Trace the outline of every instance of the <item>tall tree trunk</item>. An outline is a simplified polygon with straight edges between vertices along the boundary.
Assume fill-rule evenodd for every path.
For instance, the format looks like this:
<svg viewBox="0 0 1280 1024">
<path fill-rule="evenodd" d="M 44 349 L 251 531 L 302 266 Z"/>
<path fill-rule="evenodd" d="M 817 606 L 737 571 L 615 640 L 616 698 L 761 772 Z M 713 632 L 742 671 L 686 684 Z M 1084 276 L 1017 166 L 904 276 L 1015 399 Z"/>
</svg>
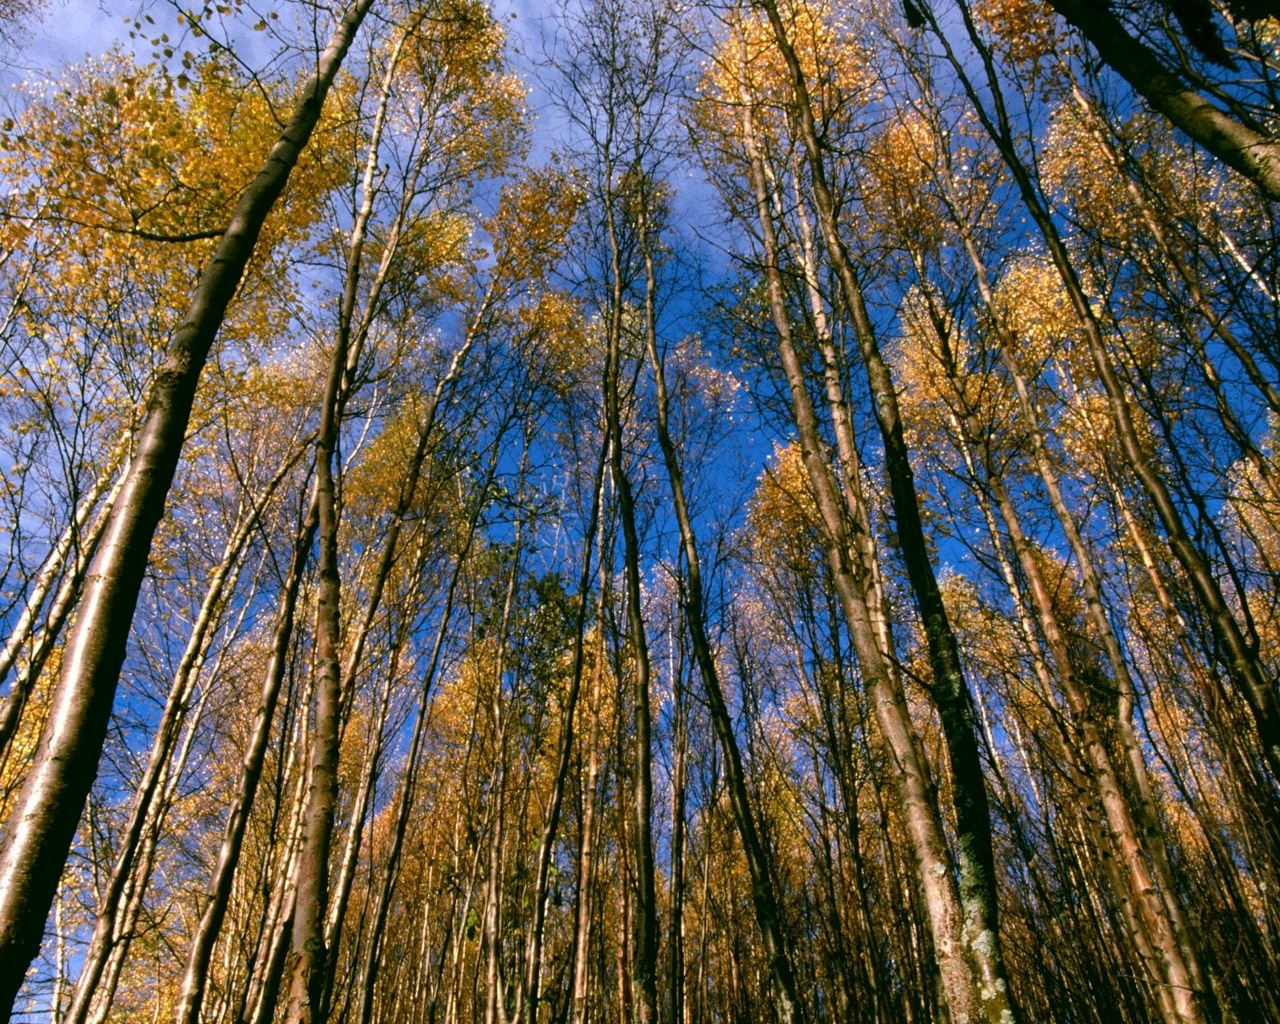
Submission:
<svg viewBox="0 0 1280 1024">
<path fill-rule="evenodd" d="M 316 460 L 319 553 L 313 693 L 313 714 L 302 844 L 295 867 L 290 994 L 285 1018 L 291 1024 L 308 1024 L 319 1019 L 326 971 L 329 962 L 324 933 L 324 919 L 329 889 L 329 857 L 336 803 L 341 687 L 339 660 L 340 629 L 339 624 L 340 584 L 337 556 L 338 503 L 333 467 L 337 430 L 337 391 L 345 363 L 345 350 L 340 361 L 335 357 Z"/>
<path fill-rule="evenodd" d="M 817 418 L 807 391 L 804 371 L 793 342 L 767 182 L 754 131 L 751 96 L 743 96 L 743 141 L 747 150 L 762 240 L 768 298 L 784 370 L 789 385 L 802 455 L 822 525 L 832 576 L 877 718 L 894 760 L 897 783 L 917 864 L 919 880 L 950 1012 L 958 1018 L 986 1015 L 983 1006 L 1001 1005 L 991 1019 L 999 1021 L 1009 998 L 998 958 L 998 946 L 984 936 L 989 918 L 980 914 L 968 917 L 956 881 L 929 766 L 909 713 L 900 677 L 881 645 L 881 634 L 866 596 L 874 585 L 872 572 L 864 563 L 859 546 L 850 538 L 840 491 L 824 455 Z M 987 963 L 974 962 L 977 955 Z"/>
<path fill-rule="evenodd" d="M 642 247 L 645 265 L 645 341 L 657 393 L 655 426 L 666 469 L 686 568 L 686 580 L 682 597 L 684 617 L 690 632 L 692 650 L 708 701 L 713 728 L 722 749 L 730 800 L 749 869 L 755 915 L 768 958 L 777 1011 L 782 1024 L 795 1024 L 804 1018 L 767 854 L 752 811 L 747 779 L 734 724 L 726 703 L 706 618 L 699 551 L 685 492 L 683 468 L 669 426 L 669 399 L 664 366 L 657 348 L 656 298 L 657 294 L 653 254 L 656 242 L 642 225 Z"/>
<path fill-rule="evenodd" d="M 45 579 L 43 574 L 5 645 L 5 658 L 18 663 L 18 670 L 0 712 L 0 772 L 6 767 L 13 743 L 34 684 L 39 679 L 50 656 L 57 648 L 63 630 L 79 599 L 90 563 L 104 534 L 111 511 L 123 485 L 122 475 L 104 501 L 102 512 L 83 534 L 70 527 L 65 536 L 69 539 L 75 537 L 77 549 L 68 567 L 65 556 L 58 559 L 66 570 L 49 606 L 42 625 L 36 627 L 36 618 L 45 598 L 39 594 Z M 21 648 L 32 643 L 24 663 L 19 660 Z M 10 790 L 0 791 L 0 798 L 6 798 Z M 49 576 L 50 583 L 57 577 L 56 571 Z"/>
<path fill-rule="evenodd" d="M 537 853 L 537 865 L 532 892 L 532 918 L 529 924 L 525 953 L 524 979 L 521 994 L 523 1014 L 516 1015 L 527 1024 L 537 1024 L 546 913 L 545 902 L 554 843 L 558 831 L 566 786 L 574 750 L 574 718 L 584 670 L 584 651 L 587 601 L 592 575 L 592 540 L 599 528 L 604 494 L 605 469 L 610 459 L 609 438 L 602 441 L 592 485 L 591 502 L 578 586 L 579 604 L 575 626 L 573 659 L 568 688 L 562 712 L 556 767 L 543 819 Z"/>
<path fill-rule="evenodd" d="M 139 850 L 155 844 L 169 806 L 163 790 L 171 792 L 185 757 L 175 764 L 172 758 L 179 742 L 191 700 L 225 596 L 239 572 L 241 555 L 276 489 L 301 456 L 301 448 L 288 458 L 264 489 L 262 495 L 245 510 L 226 544 L 223 556 L 214 571 L 174 677 L 146 767 L 136 789 L 130 820 L 116 851 L 116 862 L 99 902 L 100 907 L 70 1008 L 62 1024 L 85 1024 L 92 1003 L 96 1016 L 109 1012 L 114 983 L 99 985 L 110 957 L 124 956 L 131 939 L 131 921 L 121 920 L 130 905 L 139 901 L 125 898 L 126 886 L 139 898 L 150 877 L 150 863 L 140 863 Z M 194 723 L 187 729 L 189 743 Z"/>
<path fill-rule="evenodd" d="M 989 809 L 969 692 L 958 650 L 929 556 L 893 377 L 882 355 L 855 270 L 837 223 L 835 196 L 827 180 L 826 155 L 815 121 L 806 78 L 775 0 L 761 0 L 779 50 L 789 70 L 791 95 L 826 250 L 848 310 L 872 394 L 872 405 L 883 442 L 885 463 L 900 550 L 926 639 L 932 673 L 931 696 L 939 714 L 949 760 L 957 834 L 957 848 L 964 954 L 974 972 L 968 983 L 972 1012 L 994 1022 L 1016 1014 L 1004 964 L 998 929 L 995 870 Z M 959 998 L 959 993 L 949 988 L 948 999 Z M 953 1014 L 965 1012 L 952 1005 Z"/>
<path fill-rule="evenodd" d="M 684 1024 L 686 1000 L 685 929 L 684 911 L 686 882 L 685 878 L 687 794 L 686 784 L 689 735 L 688 712 L 686 708 L 683 633 L 670 641 L 679 653 L 672 656 L 671 679 L 674 703 L 672 729 L 674 747 L 672 773 L 670 904 L 667 984 L 669 989 L 668 1020 L 671 1024 Z M 681 588 L 687 587 L 687 580 L 681 580 Z"/>
<path fill-rule="evenodd" d="M 630 967 L 638 996 L 637 1024 L 655 1024 L 657 1017 L 657 917 L 652 822 L 651 662 L 644 618 L 639 543 L 633 493 L 624 454 L 622 337 L 626 283 L 623 278 L 623 259 L 617 232 L 621 203 L 627 199 L 642 202 L 646 200 L 608 194 L 605 215 L 611 275 L 604 391 L 607 440 L 611 454 L 611 471 L 622 527 L 627 619 L 630 631 L 630 659 L 633 678 L 633 771 L 632 786 L 636 884 L 633 961 Z M 606 154 L 605 179 L 612 194 L 613 169 L 610 156 Z"/>
<path fill-rule="evenodd" d="M 236 792 L 231 805 L 218 858 L 206 890 L 208 899 L 192 939 L 175 1016 L 175 1024 L 199 1024 L 212 956 L 228 907 L 234 875 L 239 862 L 245 834 L 259 784 L 281 687 L 287 674 L 299 590 L 314 540 L 317 518 L 312 500 L 296 538 L 289 570 L 280 599 L 269 662 L 265 671 L 249 742 L 243 760 Z"/>
<path fill-rule="evenodd" d="M 586 1024 L 590 1013 L 591 975 L 591 955 L 594 938 L 595 883 L 599 874 L 596 844 L 600 828 L 598 820 L 599 784 L 601 769 L 601 707 L 606 656 L 604 637 L 604 617 L 608 588 L 602 585 L 597 602 L 596 613 L 594 660 L 592 668 L 591 720 L 587 746 L 587 771 L 584 786 L 580 847 L 578 860 L 575 950 L 571 990 L 571 1024 Z M 611 542 L 601 541 L 602 548 L 607 550 Z"/>
<path fill-rule="evenodd" d="M 0 1024 L 8 1021 L 27 967 L 38 953 L 43 929 L 102 752 L 129 633 L 152 542 L 180 456 L 201 371 L 257 241 L 258 235 L 319 119 L 323 102 L 372 0 L 358 0 L 342 18 L 306 84 L 292 116 L 262 168 L 237 205 L 150 390 L 136 454 L 110 518 L 101 549 L 91 565 L 76 625 L 63 653 L 61 678 L 54 692 L 50 719 L 0 852 Z"/>
</svg>

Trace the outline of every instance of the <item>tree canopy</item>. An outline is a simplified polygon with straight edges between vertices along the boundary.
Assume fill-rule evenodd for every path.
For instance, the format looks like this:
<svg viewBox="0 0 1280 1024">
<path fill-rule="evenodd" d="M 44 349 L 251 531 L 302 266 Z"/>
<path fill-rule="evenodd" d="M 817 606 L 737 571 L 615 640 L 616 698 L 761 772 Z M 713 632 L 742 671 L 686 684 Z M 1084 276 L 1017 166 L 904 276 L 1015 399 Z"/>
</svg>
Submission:
<svg viewBox="0 0 1280 1024">
<path fill-rule="evenodd" d="M 566 0 L 508 10 L 479 0 L 229 3 L 107 8 L 102 51 L 17 83 L 0 129 L 0 1021 L 346 1024 L 1080 1021 L 1098 1024 L 1227 1024 L 1280 1019 L 1280 208 L 1280 10 L 1266 0 L 754 0 Z M 20 50 L 58 10 L 0 3 L 0 38 Z"/>
</svg>

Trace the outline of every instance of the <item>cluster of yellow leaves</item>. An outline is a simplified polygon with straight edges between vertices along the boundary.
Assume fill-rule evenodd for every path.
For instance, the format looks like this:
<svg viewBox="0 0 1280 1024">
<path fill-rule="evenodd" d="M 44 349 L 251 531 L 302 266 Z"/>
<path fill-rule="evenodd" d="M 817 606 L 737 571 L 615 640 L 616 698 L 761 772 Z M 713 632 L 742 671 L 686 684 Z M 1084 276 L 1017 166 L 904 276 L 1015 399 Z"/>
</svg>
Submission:
<svg viewBox="0 0 1280 1024">
<path fill-rule="evenodd" d="M 494 74 L 501 70 L 506 34 L 502 24 L 495 19 L 489 6 L 481 0 L 440 0 L 427 10 L 405 9 L 399 14 L 402 19 L 415 21 L 418 30 L 410 35 L 405 48 L 405 70 L 410 78 L 429 83 L 447 76 L 461 90 L 477 93 L 492 86 Z"/>
<path fill-rule="evenodd" d="M 1280 58 L 1280 18 L 1272 17 L 1267 17 L 1253 23 L 1252 30 L 1256 39 L 1268 52 L 1273 61 Z"/>
<path fill-rule="evenodd" d="M 473 223 L 468 213 L 454 209 L 426 209 L 408 222 L 397 237 L 394 259 L 389 272 L 387 288 L 389 292 L 402 292 L 417 297 L 421 306 L 430 308 L 437 303 L 463 303 L 470 297 L 471 285 L 469 271 L 471 266 Z"/>
<path fill-rule="evenodd" d="M 394 118 L 410 137 L 419 135 L 438 165 L 451 168 L 451 175 L 478 177 L 501 173 L 524 145 L 526 89 L 518 76 L 506 72 L 503 57 L 506 33 L 481 0 L 447 0 L 431 9 L 430 16 L 419 19 L 404 45 L 396 75 L 397 104 Z"/>
<path fill-rule="evenodd" d="M 1026 255 L 1010 263 L 994 287 L 992 311 L 1016 346 L 1015 355 L 1024 372 L 1032 372 L 1056 354 L 1071 346 L 1079 347 L 1080 333 L 1079 320 L 1056 270 L 1046 259 Z"/>
<path fill-rule="evenodd" d="M 948 313 L 942 326 L 935 324 L 926 296 L 916 286 L 906 296 L 899 311 L 899 336 L 895 352 L 899 379 L 907 384 L 900 398 L 905 410 L 910 410 L 909 421 L 937 418 L 936 407 L 953 408 L 959 403 L 974 405 L 978 400 L 979 380 L 967 373 L 971 344 L 966 333 L 959 330 Z"/>
<path fill-rule="evenodd" d="M 58 647 L 52 651 L 44 669 L 34 682 L 21 718 L 8 747 L 0 759 L 0 820 L 8 820 L 12 808 L 34 758 L 41 734 L 49 717 L 53 683 L 60 671 L 62 649 Z"/>
<path fill-rule="evenodd" d="M 287 97 L 252 86 L 238 77 L 221 59 L 207 59 L 177 78 L 158 65 L 140 66 L 125 54 L 113 53 L 68 73 L 49 96 L 34 100 L 16 121 L 6 121 L 0 140 L 0 175 L 13 185 L 12 199 L 26 224 L 55 224 L 70 230 L 100 229 L 127 238 L 181 239 L 220 232 L 235 201 L 258 168 L 279 131 L 272 101 L 287 102 Z M 305 212 L 290 204 L 294 221 Z"/>
<path fill-rule="evenodd" d="M 541 368 L 539 375 L 548 381 L 562 397 L 593 381 L 598 381 L 602 370 L 603 348 L 592 340 L 599 333 L 589 331 L 587 319 L 580 300 L 565 291 L 545 290 L 537 293 L 520 308 L 521 325 L 532 342 L 531 353 Z"/>
<path fill-rule="evenodd" d="M 1041 171 L 1044 182 L 1052 193 L 1070 202 L 1076 211 L 1092 224 L 1103 228 L 1110 238 L 1126 239 L 1139 222 L 1132 210 L 1132 200 L 1121 177 L 1117 174 L 1098 135 L 1102 128 L 1092 113 L 1088 115 L 1075 104 L 1062 102 L 1054 111 L 1043 141 Z"/>
<path fill-rule="evenodd" d="M 1085 341 L 1084 328 L 1055 268 L 1045 259 L 1031 255 L 1011 263 L 995 286 L 992 311 L 1015 344 L 1014 354 L 1022 373 L 1033 379 L 1048 371 L 1057 378 L 1050 389 L 1065 405 L 1060 434 L 1066 452 L 1099 472 L 1103 468 L 1099 460 L 1114 441 L 1114 426 L 1107 399 L 1092 383 L 1097 375 L 1089 345 Z M 1161 326 L 1144 316 L 1122 317 L 1113 329 L 1124 332 L 1124 361 L 1150 368 L 1159 365 L 1169 342 Z M 1156 444 L 1149 424 L 1141 417 L 1135 421 L 1135 428 L 1149 447 Z M 1102 319 L 1103 312 L 1094 303 L 1094 315 Z"/>
<path fill-rule="evenodd" d="M 944 324 L 936 324 L 924 296 L 915 288 L 906 297 L 899 312 L 900 333 L 892 352 L 898 378 L 903 384 L 899 399 L 911 443 L 925 451 L 945 450 L 940 457 L 958 464 L 961 457 L 953 449 L 958 445 L 989 444 L 1003 446 L 1006 451 L 1015 450 L 1022 444 L 1025 426 L 1020 417 L 1016 396 L 1007 376 L 994 363 L 995 355 L 979 348 L 973 332 L 946 316 Z"/>
<path fill-rule="evenodd" d="M 1141 110 L 1123 119 L 1105 112 L 1077 94 L 1055 106 L 1042 142 L 1041 173 L 1045 186 L 1100 238 L 1109 244 L 1148 254 L 1152 242 L 1146 209 L 1152 209 L 1160 221 L 1186 221 L 1213 233 L 1219 219 L 1241 216 L 1256 218 L 1252 203 L 1222 171 L 1221 166 L 1204 160 L 1183 140 L 1178 139 L 1164 119 Z"/>
<path fill-rule="evenodd" d="M 699 87 L 699 123 L 704 130 L 718 137 L 736 138 L 741 132 L 741 104 L 750 100 L 758 132 L 778 140 L 788 138 L 794 94 L 791 74 L 777 44 L 772 26 L 761 12 L 734 14 L 729 19 L 717 50 L 704 67 Z M 778 5 L 789 37 L 803 71 L 814 107 L 814 118 L 821 123 L 852 115 L 874 98 L 878 79 L 873 51 L 866 41 L 866 31 L 848 7 L 837 7 L 826 0 L 796 0 Z"/>
<path fill-rule="evenodd" d="M 864 192 L 863 207 L 881 229 L 888 231 L 899 244 L 926 251 L 940 246 L 946 238 L 946 220 L 933 193 L 936 170 L 942 159 L 939 149 L 944 143 L 935 127 L 931 125 L 917 112 L 907 111 L 887 124 L 870 142 L 865 160 L 869 186 Z"/>
<path fill-rule="evenodd" d="M 349 468 L 344 479 L 344 501 L 359 519 L 374 519 L 392 510 L 402 501 L 408 484 L 408 470 L 419 446 L 429 412 L 429 400 L 424 394 L 411 392 L 397 402 L 391 417 L 368 443 L 362 457 Z M 436 531 L 435 545 L 452 547 L 445 535 L 455 531 L 460 541 L 464 526 L 464 510 L 455 488 L 450 486 L 453 464 L 429 452 L 409 501 L 409 514 L 414 525 Z"/>
<path fill-rule="evenodd" d="M 585 200 L 586 192 L 580 175 L 553 165 L 546 168 L 527 171 L 518 182 L 503 187 L 498 212 L 484 224 L 492 244 L 499 273 L 530 286 L 542 285 L 565 249 L 568 232 Z"/>
<path fill-rule="evenodd" d="M 1038 712 L 1039 699 L 1032 694 L 1030 674 L 1019 669 L 1025 656 L 1025 642 L 1015 622 L 983 598 L 973 580 L 960 573 L 949 571 L 940 575 L 939 584 L 948 616 L 965 653 L 966 663 L 990 686 L 996 687 L 1004 701 L 1016 707 L 1026 704 L 1025 710 L 1035 716 Z"/>
<path fill-rule="evenodd" d="M 1056 48 L 1063 35 L 1063 27 L 1045 0 L 978 0 L 973 6 L 974 20 L 988 32 L 996 49 L 1014 63 L 1037 72 L 1044 61 Z"/>
<path fill-rule="evenodd" d="M 1271 572 L 1280 572 L 1280 461 L 1277 457 L 1277 441 L 1280 437 L 1280 418 L 1273 414 L 1269 418 L 1269 429 L 1263 440 L 1258 462 L 1242 457 L 1231 468 L 1230 503 L 1241 529 Z M 1272 647 L 1280 653 L 1280 611 L 1267 612 Z M 1265 599 L 1258 603 L 1272 607 L 1276 602 Z"/>
<path fill-rule="evenodd" d="M 816 552 L 820 551 L 821 521 L 810 488 L 808 475 L 798 443 L 776 444 L 769 465 L 760 477 L 748 508 L 748 529 L 754 558 L 764 564 L 803 574 L 811 571 Z"/>
<path fill-rule="evenodd" d="M 1056 432 L 1063 449 L 1079 471 L 1101 479 L 1107 475 L 1107 461 L 1117 448 L 1115 425 L 1106 396 L 1097 390 L 1070 389 L 1064 384 L 1062 390 L 1066 393 L 1066 401 Z M 1153 438 L 1146 419 L 1135 419 L 1134 426 L 1146 450 L 1155 450 Z"/>
</svg>

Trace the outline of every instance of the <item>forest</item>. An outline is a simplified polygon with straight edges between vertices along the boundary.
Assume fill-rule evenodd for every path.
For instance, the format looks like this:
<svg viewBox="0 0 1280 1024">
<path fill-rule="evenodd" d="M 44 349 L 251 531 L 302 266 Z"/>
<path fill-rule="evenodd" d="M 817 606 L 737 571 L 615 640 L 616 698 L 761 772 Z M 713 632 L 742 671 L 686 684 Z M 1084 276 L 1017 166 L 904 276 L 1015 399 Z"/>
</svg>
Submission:
<svg viewBox="0 0 1280 1024">
<path fill-rule="evenodd" d="M 0 297 L 0 1024 L 1266 1024 L 1280 1019 L 1280 6 L 1273 0 L 396 0 L 157 0 L 95 7 L 97 51 L 22 72 L 77 3 L 0 0 Z"/>
</svg>

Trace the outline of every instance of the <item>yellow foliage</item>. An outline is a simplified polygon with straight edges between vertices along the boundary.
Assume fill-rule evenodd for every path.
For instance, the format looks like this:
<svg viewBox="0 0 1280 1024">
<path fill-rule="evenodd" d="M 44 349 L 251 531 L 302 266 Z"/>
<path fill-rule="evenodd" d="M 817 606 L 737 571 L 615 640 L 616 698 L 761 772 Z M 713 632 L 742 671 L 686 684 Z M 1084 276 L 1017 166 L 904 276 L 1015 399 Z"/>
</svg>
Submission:
<svg viewBox="0 0 1280 1024">
<path fill-rule="evenodd" d="M 900 334 L 897 347 L 898 375 L 905 385 L 900 401 L 914 413 L 908 418 L 914 420 L 927 409 L 940 403 L 945 407 L 954 407 L 959 399 L 970 406 L 976 403 L 978 382 L 967 373 L 971 346 L 967 335 L 958 329 L 948 314 L 942 327 L 935 325 L 926 296 L 914 287 L 905 298 L 899 311 Z"/>
<path fill-rule="evenodd" d="M 778 141 L 789 137 L 793 94 L 792 76 L 776 43 L 773 29 L 761 12 L 732 14 L 715 54 L 705 65 L 698 89 L 702 99 L 698 113 L 701 127 L 719 138 L 734 139 L 741 131 L 741 103 L 750 98 L 758 134 Z M 878 79 L 873 51 L 866 41 L 867 34 L 854 12 L 823 0 L 780 3 L 780 13 L 805 78 L 818 123 L 850 115 L 875 98 Z"/>
<path fill-rule="evenodd" d="M 1063 35 L 1063 27 L 1045 0 L 977 0 L 973 7 L 974 18 L 992 37 L 995 49 L 1013 62 L 1036 72 L 1047 56 L 1053 52 Z"/>
<path fill-rule="evenodd" d="M 1252 203 L 1217 164 L 1205 164 L 1185 140 L 1178 140 L 1165 118 L 1141 110 L 1122 120 L 1077 94 L 1055 106 L 1042 142 L 1041 175 L 1048 190 L 1071 207 L 1074 214 L 1108 243 L 1141 251 L 1143 259 L 1161 258 L 1150 250 L 1153 244 L 1146 208 L 1154 202 L 1167 226 L 1179 219 L 1209 226 L 1244 209 L 1251 221 L 1256 215 Z M 1132 185 L 1127 175 L 1141 177 L 1141 186 Z"/>
<path fill-rule="evenodd" d="M 947 236 L 946 221 L 939 203 L 932 195 L 936 171 L 941 162 L 940 148 L 944 143 L 937 130 L 918 113 L 909 111 L 892 121 L 870 141 L 867 157 L 869 187 L 864 192 L 863 206 L 877 224 L 884 225 L 900 243 L 919 251 L 931 250 L 941 245 Z"/>
<path fill-rule="evenodd" d="M 8 820 L 10 812 L 33 761 L 40 738 L 50 714 L 50 702 L 54 685 L 60 673 L 62 648 L 57 646 L 50 654 L 40 675 L 35 679 L 16 729 L 4 754 L 0 759 L 0 820 Z M 19 662 L 17 669 L 25 662 Z"/>
<path fill-rule="evenodd" d="M 994 314 L 1015 342 L 1018 362 L 1027 371 L 1033 371 L 1052 356 L 1073 345 L 1077 347 L 1081 337 L 1079 320 L 1056 270 L 1046 259 L 1028 256 L 1011 262 L 995 286 L 993 300 Z"/>
<path fill-rule="evenodd" d="M 1049 189 L 1057 195 L 1068 198 L 1077 211 L 1087 216 L 1091 223 L 1105 227 L 1110 237 L 1125 239 L 1138 222 L 1131 209 L 1132 203 L 1122 179 L 1115 171 L 1097 134 L 1098 126 L 1090 123 L 1078 106 L 1072 103 L 1062 103 L 1054 111 L 1043 141 L 1042 175 Z"/>
<path fill-rule="evenodd" d="M 518 77 L 503 70 L 504 29 L 481 0 L 446 0 L 432 8 L 429 16 L 418 19 L 402 50 L 396 82 L 397 100 L 394 117 L 410 136 L 419 135 L 435 162 L 452 170 L 449 176 L 477 177 L 501 173 L 521 150 L 526 125 L 525 108 L 526 90 Z"/>
<path fill-rule="evenodd" d="M 503 187 L 498 212 L 484 224 L 489 237 L 493 240 L 494 254 L 499 273 L 525 285 L 538 285 L 545 281 L 556 260 L 563 254 L 568 232 L 586 197 L 585 187 L 577 174 L 553 165 L 547 168 L 528 170 L 517 183 Z"/>
<path fill-rule="evenodd" d="M 223 229 L 232 206 L 257 171 L 279 131 L 271 101 L 288 98 L 239 79 L 224 60 L 208 59 L 176 77 L 157 65 L 140 66 L 125 54 L 113 53 L 68 72 L 49 96 L 36 98 L 0 138 L 0 175 L 19 184 L 12 193 L 18 223 L 73 235 L 95 228 L 110 233 L 100 241 L 105 259 L 134 239 L 186 240 Z M 297 221 L 307 207 L 294 197 L 287 220 Z"/>
<path fill-rule="evenodd" d="M 948 572 L 938 580 L 947 611 L 967 664 L 985 691 L 998 699 L 1006 715 L 1015 716 L 1022 733 L 1029 734 L 1054 729 L 1051 698 L 1042 692 L 1027 666 L 1028 652 L 1024 636 L 1013 618 L 984 599 L 972 579 L 958 573 Z"/>
<path fill-rule="evenodd" d="M 865 88 L 874 80 L 871 52 L 860 40 L 862 35 L 848 13 L 821 1 L 780 3 L 780 12 L 790 40 L 816 100 L 820 100 L 823 88 L 834 88 L 853 93 Z M 705 84 L 730 102 L 739 100 L 744 89 L 760 102 L 785 107 L 790 103 L 792 94 L 791 76 L 776 42 L 774 31 L 765 15 L 758 13 L 732 16 L 727 37 L 705 77 Z"/>
<path fill-rule="evenodd" d="M 821 525 L 818 511 L 810 490 L 809 479 L 798 443 L 784 445 L 775 444 L 771 464 L 761 476 L 748 508 L 748 521 L 754 558 L 767 565 L 780 565 L 792 571 L 803 572 L 814 563 L 815 553 L 820 550 Z"/>
<path fill-rule="evenodd" d="M 422 296 L 430 295 L 439 302 L 462 302 L 469 296 L 470 288 L 469 276 L 472 238 L 474 225 L 469 215 L 460 211 L 432 209 L 423 212 L 408 222 L 397 240 L 395 258 L 388 276 L 388 291 L 407 290 Z"/>
<path fill-rule="evenodd" d="M 1272 573 L 1280 572 L 1280 469 L 1276 455 L 1276 441 L 1280 431 L 1280 419 L 1272 414 L 1268 433 L 1263 440 L 1263 450 L 1259 453 L 1258 462 L 1243 457 L 1230 468 L 1231 485 L 1229 501 L 1241 531 L 1247 534 L 1248 540 L 1257 550 L 1259 557 Z M 1267 613 L 1273 648 L 1280 652 L 1280 612 L 1272 611 Z M 1264 598 L 1257 603 L 1272 608 L 1275 604 L 1274 599 Z"/>
<path fill-rule="evenodd" d="M 370 440 L 362 458 L 349 468 L 344 479 L 344 499 L 360 520 L 372 520 L 391 511 L 401 502 L 408 484 L 408 470 L 420 444 L 421 435 L 427 424 L 428 400 L 421 394 L 410 393 L 398 402 L 394 413 L 377 436 Z M 456 490 L 448 484 L 456 467 L 451 463 L 441 464 L 428 449 L 413 495 L 409 496 L 408 512 L 415 526 L 437 527 L 452 520 L 459 532 L 463 528 L 464 516 Z"/>
<path fill-rule="evenodd" d="M 536 363 L 538 376 L 546 380 L 562 398 L 582 387 L 599 380 L 602 372 L 604 349 L 601 343 L 601 332 L 591 329 L 579 299 L 567 292 L 559 290 L 538 291 L 520 308 L 519 315 L 523 329 L 530 342 L 528 349 L 530 358 Z"/>
</svg>

